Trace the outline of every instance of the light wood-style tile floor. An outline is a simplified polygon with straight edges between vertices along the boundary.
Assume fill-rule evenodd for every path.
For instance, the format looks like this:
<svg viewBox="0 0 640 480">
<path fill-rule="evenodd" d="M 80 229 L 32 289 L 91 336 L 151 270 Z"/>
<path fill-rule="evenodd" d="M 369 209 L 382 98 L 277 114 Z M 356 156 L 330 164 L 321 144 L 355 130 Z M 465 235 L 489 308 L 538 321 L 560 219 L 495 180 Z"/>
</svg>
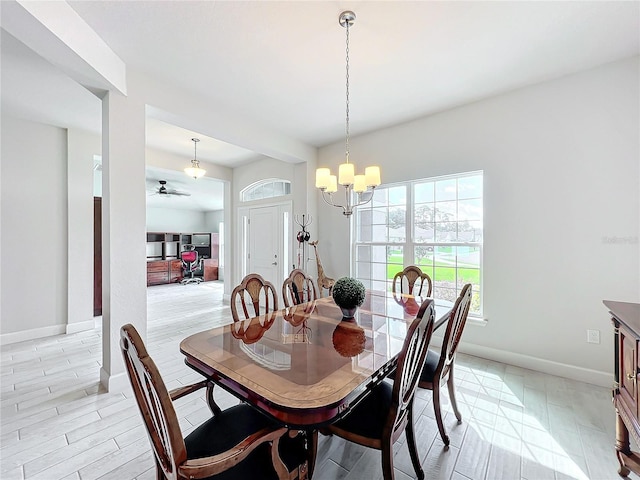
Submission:
<svg viewBox="0 0 640 480">
<path fill-rule="evenodd" d="M 458 355 L 456 385 L 464 422 L 458 426 L 445 394 L 446 422 L 452 445 L 446 450 L 439 437 L 433 413 L 431 392 L 419 390 L 416 399 L 416 434 L 424 470 L 428 479 L 475 480 L 556 480 L 579 479 L 605 480 L 618 478 L 614 447 L 614 413 L 608 389 L 465 355 Z M 97 328 L 91 331 L 53 337 L 2 347 L 0 386 L 0 478 L 4 480 L 20 479 L 67 480 L 113 479 L 119 480 L 156 478 L 150 447 L 131 391 L 108 393 L 100 389 L 101 331 Z M 222 283 L 209 282 L 198 285 L 168 285 L 148 288 L 148 351 L 156 362 L 169 388 L 198 381 L 200 377 L 185 366 L 178 347 L 180 341 L 189 334 L 229 322 L 231 310 L 222 303 Z M 381 478 L 380 452 L 347 443 L 337 437 L 321 437 L 314 479 L 375 480 Z M 175 402 L 184 435 L 210 415 L 202 395 L 192 395 Z M 415 478 L 403 436 L 395 446 L 396 480 Z M 217 401 L 224 408 L 238 401 L 217 388 Z"/>
</svg>

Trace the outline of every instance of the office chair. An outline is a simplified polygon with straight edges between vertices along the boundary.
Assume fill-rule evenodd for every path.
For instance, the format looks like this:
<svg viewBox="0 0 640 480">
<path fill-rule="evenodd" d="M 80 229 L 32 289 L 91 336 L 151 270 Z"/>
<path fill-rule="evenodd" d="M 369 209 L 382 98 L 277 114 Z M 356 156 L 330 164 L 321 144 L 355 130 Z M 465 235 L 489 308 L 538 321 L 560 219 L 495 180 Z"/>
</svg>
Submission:
<svg viewBox="0 0 640 480">
<path fill-rule="evenodd" d="M 198 253 L 192 245 L 188 245 L 186 250 L 181 253 L 181 258 L 184 276 L 180 283 L 183 284 L 194 283 L 198 283 L 202 282 L 202 278 L 193 276 L 196 271 L 202 268 L 202 259 L 199 258 Z"/>
</svg>

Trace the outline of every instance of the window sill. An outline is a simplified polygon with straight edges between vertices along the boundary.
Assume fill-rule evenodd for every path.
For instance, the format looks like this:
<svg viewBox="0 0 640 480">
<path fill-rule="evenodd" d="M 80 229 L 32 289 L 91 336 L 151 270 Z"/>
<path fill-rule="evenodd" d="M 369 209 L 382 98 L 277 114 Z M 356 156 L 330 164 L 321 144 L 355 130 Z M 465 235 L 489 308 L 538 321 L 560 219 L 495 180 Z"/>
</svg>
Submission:
<svg viewBox="0 0 640 480">
<path fill-rule="evenodd" d="M 488 319 L 478 316 L 476 316 L 468 315 L 467 319 L 467 323 L 468 323 L 475 326 L 484 327 L 488 324 Z"/>
</svg>

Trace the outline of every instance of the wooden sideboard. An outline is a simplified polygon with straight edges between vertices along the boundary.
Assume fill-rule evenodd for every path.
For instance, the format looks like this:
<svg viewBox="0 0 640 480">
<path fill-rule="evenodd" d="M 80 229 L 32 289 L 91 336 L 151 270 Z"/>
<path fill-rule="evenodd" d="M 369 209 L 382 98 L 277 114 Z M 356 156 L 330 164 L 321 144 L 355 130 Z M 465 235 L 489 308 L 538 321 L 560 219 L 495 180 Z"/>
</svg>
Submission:
<svg viewBox="0 0 640 480">
<path fill-rule="evenodd" d="M 640 342 L 640 304 L 614 301 L 604 301 L 605 306 L 609 309 L 614 327 L 614 352 L 615 350 L 613 401 L 616 412 L 616 453 L 620 466 L 618 472 L 620 476 L 625 477 L 632 471 L 640 476 L 640 455 L 630 449 L 629 435 L 640 445 L 640 433 L 638 391 L 638 378 L 640 374 L 638 360 L 638 354 Z"/>
</svg>

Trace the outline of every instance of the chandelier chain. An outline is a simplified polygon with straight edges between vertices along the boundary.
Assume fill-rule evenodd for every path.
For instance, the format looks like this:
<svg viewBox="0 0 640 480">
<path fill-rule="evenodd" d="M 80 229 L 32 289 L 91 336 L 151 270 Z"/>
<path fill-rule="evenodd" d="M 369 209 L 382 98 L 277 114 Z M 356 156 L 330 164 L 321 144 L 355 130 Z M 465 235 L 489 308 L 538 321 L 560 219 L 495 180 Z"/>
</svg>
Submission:
<svg viewBox="0 0 640 480">
<path fill-rule="evenodd" d="M 350 117 L 349 114 L 349 63 L 349 22 L 346 22 L 345 29 L 346 27 L 346 128 L 345 152 L 346 156 L 346 163 L 349 163 L 349 139 L 350 135 L 349 122 Z"/>
</svg>

